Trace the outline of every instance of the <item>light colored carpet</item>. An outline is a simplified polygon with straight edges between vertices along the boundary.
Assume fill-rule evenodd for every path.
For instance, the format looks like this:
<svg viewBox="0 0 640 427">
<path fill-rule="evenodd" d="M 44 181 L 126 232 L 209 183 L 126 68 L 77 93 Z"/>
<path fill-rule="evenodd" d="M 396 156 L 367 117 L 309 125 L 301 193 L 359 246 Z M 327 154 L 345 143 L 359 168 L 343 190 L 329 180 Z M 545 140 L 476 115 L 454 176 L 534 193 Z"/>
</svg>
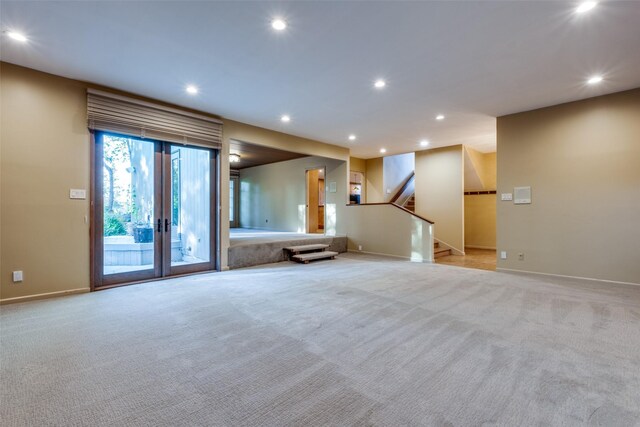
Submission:
<svg viewBox="0 0 640 427">
<path fill-rule="evenodd" d="M 145 425 L 262 426 L 369 425 L 391 426 L 410 425 L 462 426 L 473 425 L 582 425 L 627 426 L 640 424 L 640 287 L 594 284 L 588 285 L 438 265 L 417 264 L 345 253 L 336 260 L 306 265 L 287 263 L 134 286 L 50 300 L 5 306 L 1 310 L 1 425 L 29 425 Z"/>
</svg>

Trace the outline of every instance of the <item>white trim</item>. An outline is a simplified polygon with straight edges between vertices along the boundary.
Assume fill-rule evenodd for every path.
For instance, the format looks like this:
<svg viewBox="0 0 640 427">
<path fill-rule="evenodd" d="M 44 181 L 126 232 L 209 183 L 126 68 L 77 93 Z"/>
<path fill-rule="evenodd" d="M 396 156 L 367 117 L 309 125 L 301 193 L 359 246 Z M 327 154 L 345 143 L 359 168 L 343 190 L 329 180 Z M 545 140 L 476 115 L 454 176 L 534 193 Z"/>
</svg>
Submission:
<svg viewBox="0 0 640 427">
<path fill-rule="evenodd" d="M 640 283 L 627 282 L 601 279 L 592 278 L 577 276 L 564 275 L 547 273 L 537 272 L 522 270 L 503 268 L 496 268 L 496 271 L 499 271 L 511 273 L 523 274 L 540 275 L 545 276 L 562 278 L 573 279 L 596 282 L 616 284 L 625 285 L 640 286 Z"/>
<path fill-rule="evenodd" d="M 480 246 L 474 245 L 465 245 L 465 248 L 479 249 L 492 250 L 497 250 L 497 248 L 495 247 Z"/>
<path fill-rule="evenodd" d="M 364 254 L 380 256 L 397 258 L 406 260 L 411 262 L 428 263 L 434 263 L 434 261 L 432 260 L 424 260 L 420 261 L 414 260 L 410 257 L 395 255 L 382 253 L 363 251 L 352 249 L 347 249 L 347 252 L 350 253 Z"/>
<path fill-rule="evenodd" d="M 0 299 L 0 305 L 15 303 L 24 302 L 35 300 L 44 299 L 63 296 L 75 294 L 79 294 L 86 293 L 90 292 L 90 288 L 80 288 L 76 289 L 72 289 L 68 290 L 45 293 L 31 295 L 11 298 Z"/>
</svg>

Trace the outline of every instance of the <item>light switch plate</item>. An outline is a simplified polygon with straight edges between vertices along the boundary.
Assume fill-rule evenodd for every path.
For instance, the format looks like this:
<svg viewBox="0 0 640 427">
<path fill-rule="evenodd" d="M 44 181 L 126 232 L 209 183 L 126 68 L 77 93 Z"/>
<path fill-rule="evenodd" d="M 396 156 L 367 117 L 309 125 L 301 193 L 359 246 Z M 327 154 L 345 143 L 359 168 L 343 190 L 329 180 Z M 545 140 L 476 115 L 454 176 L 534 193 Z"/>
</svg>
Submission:
<svg viewBox="0 0 640 427">
<path fill-rule="evenodd" d="M 69 194 L 70 199 L 86 199 L 86 190 L 84 189 L 70 189 L 70 196 Z"/>
<path fill-rule="evenodd" d="M 23 281 L 23 272 L 21 271 L 14 271 L 13 274 L 13 281 L 14 283 Z"/>
<path fill-rule="evenodd" d="M 500 254 L 500 259 L 505 260 L 507 259 L 507 252 L 505 251 L 501 251 Z"/>
<path fill-rule="evenodd" d="M 501 200 L 504 201 L 510 201 L 514 198 L 513 197 L 512 193 L 502 193 L 501 196 Z"/>
</svg>

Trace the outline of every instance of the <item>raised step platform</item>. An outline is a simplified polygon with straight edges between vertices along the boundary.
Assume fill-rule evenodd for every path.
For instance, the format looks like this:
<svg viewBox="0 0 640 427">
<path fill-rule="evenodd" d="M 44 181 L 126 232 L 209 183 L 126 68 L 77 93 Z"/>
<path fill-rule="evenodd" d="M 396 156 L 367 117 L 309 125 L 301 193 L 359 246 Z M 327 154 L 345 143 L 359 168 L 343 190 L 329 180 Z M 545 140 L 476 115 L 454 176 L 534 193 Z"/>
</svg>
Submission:
<svg viewBox="0 0 640 427">
<path fill-rule="evenodd" d="M 339 253 L 331 251 L 324 251 L 320 252 L 313 252 L 300 254 L 292 256 L 291 259 L 302 263 L 307 264 L 311 261 L 319 260 L 324 259 L 334 259 L 337 254 Z"/>
<path fill-rule="evenodd" d="M 230 237 L 230 247 L 228 251 L 228 265 L 230 269 L 235 269 L 289 260 L 289 254 L 282 249 L 299 246 L 320 245 L 328 245 L 325 249 L 339 253 L 347 252 L 347 236 L 305 235 L 306 234 L 272 232 L 263 234 L 257 231 L 248 237 L 244 237 L 242 232 L 238 233 L 235 238 L 233 232 Z"/>
</svg>

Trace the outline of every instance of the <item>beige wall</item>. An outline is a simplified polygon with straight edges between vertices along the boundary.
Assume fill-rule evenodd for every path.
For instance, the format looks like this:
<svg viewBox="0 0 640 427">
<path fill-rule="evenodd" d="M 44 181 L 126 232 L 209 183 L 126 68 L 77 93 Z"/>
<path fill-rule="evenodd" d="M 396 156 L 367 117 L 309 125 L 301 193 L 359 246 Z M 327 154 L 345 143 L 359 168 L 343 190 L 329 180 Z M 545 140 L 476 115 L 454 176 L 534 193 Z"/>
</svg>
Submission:
<svg viewBox="0 0 640 427">
<path fill-rule="evenodd" d="M 482 188 L 473 188 L 472 190 L 496 190 L 496 152 L 490 153 L 483 153 L 468 147 L 464 147 L 471 162 L 470 166 L 474 168 L 482 184 Z"/>
<path fill-rule="evenodd" d="M 364 159 L 354 157 L 350 157 L 350 170 L 353 171 L 357 171 L 362 173 L 366 173 L 366 160 Z"/>
<path fill-rule="evenodd" d="M 4 300 L 39 294 L 89 289 L 89 224 L 84 220 L 89 214 L 89 200 L 69 200 L 69 188 L 83 188 L 89 190 L 90 143 L 86 120 L 86 87 L 104 88 L 0 62 L 0 230 L 0 299 Z M 349 149 L 264 129 L 224 119 L 223 137 L 224 141 L 221 159 L 221 195 L 222 207 L 221 248 L 222 268 L 227 265 L 229 223 L 228 218 L 229 183 L 228 140 L 236 139 L 301 153 L 349 161 Z M 18 285 L 11 282 L 11 272 L 15 270 L 24 270 L 24 281 Z M 347 187 L 346 173 L 342 187 Z"/>
<path fill-rule="evenodd" d="M 89 224 L 85 220 L 89 214 L 89 200 L 69 200 L 69 188 L 89 189 L 90 151 L 89 134 L 86 123 L 86 86 L 80 83 L 0 62 L 1 116 L 0 120 L 1 182 L 1 223 L 0 297 L 4 300 L 22 296 L 81 289 L 87 290 L 89 286 Z M 24 270 L 24 282 L 16 284 L 12 283 L 11 274 L 14 270 Z"/>
<path fill-rule="evenodd" d="M 361 246 L 363 252 L 395 256 L 409 259 L 419 262 L 431 262 L 433 258 L 433 232 L 431 224 L 416 217 L 391 204 L 382 205 L 353 205 L 346 208 L 348 249 L 354 251 L 359 251 Z"/>
<path fill-rule="evenodd" d="M 366 167 L 367 171 L 365 176 L 366 182 L 366 199 L 367 203 L 380 203 L 384 202 L 383 177 L 383 158 L 366 159 Z"/>
<path fill-rule="evenodd" d="M 325 231 L 328 235 L 345 234 L 344 211 L 348 202 L 347 186 L 342 184 L 347 178 L 347 163 L 343 161 L 313 156 L 244 169 L 240 170 L 240 227 L 297 232 L 305 232 L 305 206 L 306 187 L 305 174 L 308 169 L 326 168 Z M 328 188 L 332 182 L 336 182 L 336 193 L 331 193 Z"/>
<path fill-rule="evenodd" d="M 465 219 L 464 226 L 464 239 L 465 247 L 488 249 L 496 249 L 496 194 L 482 194 L 480 195 L 464 195 L 464 215 Z"/>
<path fill-rule="evenodd" d="M 640 283 L 640 88 L 629 91 L 497 118 L 498 171 L 498 194 L 512 192 L 514 186 L 532 186 L 532 205 L 515 205 L 511 202 L 497 202 L 497 248 L 508 252 L 508 260 L 497 260 L 499 268 L 636 283 Z M 524 260 L 518 261 L 518 253 L 524 253 Z"/>
<path fill-rule="evenodd" d="M 415 153 L 415 199 L 416 213 L 435 222 L 434 230 L 435 238 L 450 246 L 460 253 L 464 252 L 464 211 L 463 176 L 464 172 L 463 157 L 463 145 L 420 151 Z"/>
</svg>

